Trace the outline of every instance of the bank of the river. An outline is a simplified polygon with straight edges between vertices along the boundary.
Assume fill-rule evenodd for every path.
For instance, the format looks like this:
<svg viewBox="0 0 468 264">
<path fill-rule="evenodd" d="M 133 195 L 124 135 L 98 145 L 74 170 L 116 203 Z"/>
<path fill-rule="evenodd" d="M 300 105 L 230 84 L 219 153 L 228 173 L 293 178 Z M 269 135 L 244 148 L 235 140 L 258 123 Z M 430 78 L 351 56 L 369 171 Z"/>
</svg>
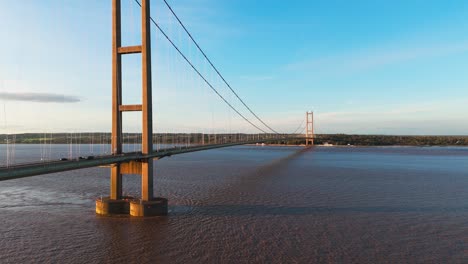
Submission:
<svg viewBox="0 0 468 264">
<path fill-rule="evenodd" d="M 337 134 L 316 134 L 314 140 L 315 145 L 323 145 L 346 146 L 350 145 L 357 146 L 468 146 L 468 136 L 415 136 L 393 135 L 359 135 Z M 49 134 L 37 133 L 33 133 L 10 135 L 0 135 L 0 144 L 4 144 L 8 142 L 18 144 L 109 144 L 111 137 L 110 133 L 92 132 L 87 133 L 55 133 Z M 170 144 L 184 142 L 201 143 L 204 136 L 204 143 L 213 142 L 216 138 L 219 140 L 235 140 L 240 137 L 249 138 L 256 138 L 259 134 L 215 134 L 217 135 L 194 133 L 164 133 L 162 134 L 154 134 L 154 143 Z M 133 133 L 124 134 L 124 140 L 130 144 L 135 144 L 140 142 L 141 135 Z M 293 139 L 295 140 L 281 140 L 268 145 L 304 145 L 304 140 Z"/>
</svg>

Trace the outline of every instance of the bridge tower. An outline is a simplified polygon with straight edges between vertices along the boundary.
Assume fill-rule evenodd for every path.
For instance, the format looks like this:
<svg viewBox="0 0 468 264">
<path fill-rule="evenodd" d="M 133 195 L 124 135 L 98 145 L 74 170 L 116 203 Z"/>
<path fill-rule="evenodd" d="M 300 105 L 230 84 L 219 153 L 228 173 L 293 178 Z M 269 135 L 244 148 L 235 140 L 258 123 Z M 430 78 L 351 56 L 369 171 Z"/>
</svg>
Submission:
<svg viewBox="0 0 468 264">
<path fill-rule="evenodd" d="M 310 112 L 306 112 L 306 146 L 313 145 L 314 145 L 314 116 L 312 111 Z"/>
<path fill-rule="evenodd" d="M 121 47 L 121 0 L 112 0 L 112 131 L 111 150 L 113 155 L 123 154 L 122 128 L 122 113 L 130 111 L 140 111 L 142 114 L 142 156 L 150 154 L 153 150 L 152 133 L 152 93 L 151 60 L 150 7 L 150 0 L 141 0 L 141 21 L 142 29 L 141 34 L 142 40 L 141 45 Z M 96 213 L 101 214 L 110 214 L 129 213 L 133 216 L 142 216 L 163 215 L 167 215 L 167 199 L 153 197 L 153 158 L 142 158 L 142 159 L 125 163 L 119 163 L 111 165 L 110 196 L 96 201 Z M 138 105 L 122 105 L 122 55 L 130 54 L 141 53 L 142 59 L 142 102 Z M 141 199 L 135 199 L 122 196 L 122 174 L 137 174 L 141 175 Z"/>
</svg>

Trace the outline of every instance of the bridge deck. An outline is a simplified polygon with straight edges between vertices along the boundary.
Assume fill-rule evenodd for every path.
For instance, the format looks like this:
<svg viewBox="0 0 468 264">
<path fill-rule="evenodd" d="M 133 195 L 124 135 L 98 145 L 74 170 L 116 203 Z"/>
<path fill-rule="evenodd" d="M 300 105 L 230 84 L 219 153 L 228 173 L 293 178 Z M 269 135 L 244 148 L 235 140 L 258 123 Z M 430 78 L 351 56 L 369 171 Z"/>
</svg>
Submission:
<svg viewBox="0 0 468 264">
<path fill-rule="evenodd" d="M 59 172 L 74 170 L 93 167 L 113 164 L 117 163 L 121 163 L 150 158 L 155 158 L 159 159 L 165 157 L 180 154 L 199 151 L 248 144 L 263 143 L 282 140 L 284 139 L 267 139 L 263 140 L 259 140 L 224 144 L 215 144 L 189 147 L 187 148 L 178 148 L 166 149 L 146 155 L 139 153 L 128 153 L 116 155 L 108 155 L 96 156 L 92 159 L 81 159 L 61 161 L 56 161 L 32 163 L 12 166 L 8 167 L 0 167 L 0 181 L 40 175 Z M 305 139 L 303 138 L 287 138 L 290 139 Z"/>
</svg>

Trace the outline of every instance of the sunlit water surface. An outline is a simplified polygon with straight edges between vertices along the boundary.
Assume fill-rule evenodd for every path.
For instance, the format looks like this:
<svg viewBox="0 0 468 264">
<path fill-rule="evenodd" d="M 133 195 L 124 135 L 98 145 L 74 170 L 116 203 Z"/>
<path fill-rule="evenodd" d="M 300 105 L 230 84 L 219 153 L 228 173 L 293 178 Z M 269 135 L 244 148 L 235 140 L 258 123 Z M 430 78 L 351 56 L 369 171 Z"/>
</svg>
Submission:
<svg viewBox="0 0 468 264">
<path fill-rule="evenodd" d="M 141 218 L 95 216 L 94 199 L 108 195 L 109 183 L 109 171 L 105 168 L 94 168 L 0 182 L 0 263 L 267 263 L 468 263 L 468 148 L 432 147 L 385 147 L 361 148 L 317 147 L 309 150 L 299 147 L 272 147 L 242 146 L 174 156 L 155 162 L 155 195 L 169 198 L 169 215 L 165 217 Z M 24 145 L 15 153 L 17 161 L 33 160 L 40 151 L 40 146 Z M 136 176 L 124 176 L 124 193 L 139 196 L 140 179 Z M 67 156 L 67 146 L 63 145 L 62 153 Z"/>
</svg>

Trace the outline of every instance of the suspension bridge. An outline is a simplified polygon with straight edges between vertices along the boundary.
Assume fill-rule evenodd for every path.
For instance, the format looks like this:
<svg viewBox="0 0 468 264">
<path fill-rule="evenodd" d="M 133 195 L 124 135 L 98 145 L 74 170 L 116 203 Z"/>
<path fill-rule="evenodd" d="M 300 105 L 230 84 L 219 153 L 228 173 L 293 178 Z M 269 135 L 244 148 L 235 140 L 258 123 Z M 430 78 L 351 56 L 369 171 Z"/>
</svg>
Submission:
<svg viewBox="0 0 468 264">
<path fill-rule="evenodd" d="M 109 141 L 110 149 L 107 154 L 63 158 L 54 160 L 43 160 L 36 162 L 13 164 L 7 162 L 6 166 L 0 166 L 0 181 L 100 166 L 106 166 L 110 168 L 110 196 L 96 200 L 96 213 L 104 215 L 113 214 L 129 214 L 133 216 L 167 215 L 167 198 L 154 197 L 153 182 L 154 160 L 185 153 L 239 145 L 278 142 L 289 140 L 302 140 L 306 146 L 314 145 L 313 112 L 307 112 L 305 119 L 293 133 L 279 133 L 258 116 L 241 98 L 226 80 L 193 37 L 168 3 L 163 1 L 204 58 L 222 81 L 252 116 L 255 122 L 244 114 L 224 96 L 214 86 L 190 60 L 151 16 L 150 7 L 150 0 L 134 0 L 141 10 L 141 44 L 133 46 L 122 46 L 122 31 L 121 0 L 112 0 L 112 128 Z M 153 133 L 152 71 L 151 64 L 151 28 L 152 24 L 160 32 L 180 56 L 203 82 L 225 104 L 244 121 L 257 130 L 259 134 L 228 134 L 218 135 L 218 140 L 215 134 L 191 134 L 181 140 Z M 129 54 L 141 54 L 141 67 L 142 87 L 141 104 L 123 104 L 122 81 L 122 57 Z M 125 151 L 125 133 L 123 133 L 123 119 L 121 115 L 126 112 L 141 112 L 141 137 L 137 140 L 141 147 L 138 151 Z M 126 174 L 141 175 L 141 198 L 125 197 L 122 193 L 122 177 Z M 7 146 L 8 156 L 15 150 L 11 146 Z M 11 144 L 8 138 L 6 144 Z M 301 129 L 305 122 L 305 127 Z"/>
</svg>

